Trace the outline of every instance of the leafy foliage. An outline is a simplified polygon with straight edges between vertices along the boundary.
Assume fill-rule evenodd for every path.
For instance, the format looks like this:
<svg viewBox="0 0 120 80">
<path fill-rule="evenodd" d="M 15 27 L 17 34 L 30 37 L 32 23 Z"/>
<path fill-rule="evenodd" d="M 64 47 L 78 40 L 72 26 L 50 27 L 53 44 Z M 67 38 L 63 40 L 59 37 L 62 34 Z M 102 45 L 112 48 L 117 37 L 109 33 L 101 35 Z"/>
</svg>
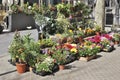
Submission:
<svg viewBox="0 0 120 80">
<path fill-rule="evenodd" d="M 53 54 L 52 56 L 56 61 L 57 64 L 62 65 L 60 64 L 65 64 L 66 60 L 66 53 L 65 52 L 67 51 L 60 49 L 56 49 Z"/>
<path fill-rule="evenodd" d="M 41 64 L 40 62 L 36 64 L 36 71 L 39 72 L 41 71 L 52 72 L 52 69 L 54 65 L 53 61 L 54 63 L 54 59 L 50 58 L 52 57 L 49 57 L 45 58 L 45 59 Z"/>
</svg>

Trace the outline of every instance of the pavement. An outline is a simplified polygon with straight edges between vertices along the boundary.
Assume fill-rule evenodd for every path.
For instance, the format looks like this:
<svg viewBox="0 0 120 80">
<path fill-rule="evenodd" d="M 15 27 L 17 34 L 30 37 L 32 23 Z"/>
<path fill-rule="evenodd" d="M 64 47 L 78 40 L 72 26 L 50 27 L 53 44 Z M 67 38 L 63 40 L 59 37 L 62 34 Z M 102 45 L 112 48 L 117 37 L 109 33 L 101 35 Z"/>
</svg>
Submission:
<svg viewBox="0 0 120 80">
<path fill-rule="evenodd" d="M 8 53 L 8 47 L 10 44 L 13 38 L 15 32 L 2 32 L 4 33 L 0 34 L 0 55 Z M 36 29 L 31 29 L 33 30 L 25 30 L 19 31 L 21 35 L 21 36 L 31 33 L 31 37 L 36 40 L 38 40 L 38 33 Z"/>
<path fill-rule="evenodd" d="M 49 75 L 43 77 L 35 74 L 32 72 L 28 72 L 21 74 L 20 74 L 16 71 L 16 67 L 11 65 L 8 61 L 8 59 L 10 59 L 9 53 L 6 51 L 9 44 L 12 39 L 14 32 L 10 32 L 12 33 L 6 33 L 0 34 L 0 80 L 120 80 L 120 51 L 120 47 L 119 47 L 115 45 L 115 47 L 116 49 L 110 53 L 106 52 L 104 52 L 98 53 L 97 58 L 92 60 L 88 62 L 81 61 L 77 60 L 67 65 L 66 64 L 66 69 L 64 70 L 59 71 L 53 74 Z M 35 30 L 28 30 L 26 31 L 21 31 L 21 33 L 22 35 L 27 33 L 30 32 L 32 33 L 32 37 L 37 40 L 37 31 Z M 2 50 L 3 48 L 5 50 Z M 5 47 L 2 47 L 3 46 Z M 1 52 L 2 51 L 2 54 Z"/>
</svg>

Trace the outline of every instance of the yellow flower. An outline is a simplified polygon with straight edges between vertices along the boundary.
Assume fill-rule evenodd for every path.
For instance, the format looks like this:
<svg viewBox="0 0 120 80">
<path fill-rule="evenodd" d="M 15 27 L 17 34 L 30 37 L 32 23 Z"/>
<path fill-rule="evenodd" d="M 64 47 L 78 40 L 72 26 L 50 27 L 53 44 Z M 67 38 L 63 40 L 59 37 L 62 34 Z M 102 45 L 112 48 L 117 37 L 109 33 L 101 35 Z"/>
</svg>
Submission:
<svg viewBox="0 0 120 80">
<path fill-rule="evenodd" d="M 97 46 L 95 47 L 100 49 L 102 47 L 97 45 Z"/>
<path fill-rule="evenodd" d="M 80 48 L 83 48 L 82 44 L 81 46 L 80 44 Z"/>
<path fill-rule="evenodd" d="M 57 33 L 59 34 L 55 34 L 55 36 L 61 36 L 61 34 Z"/>
<path fill-rule="evenodd" d="M 77 53 L 77 49 L 75 48 L 73 48 L 69 51 L 76 53 Z"/>
<path fill-rule="evenodd" d="M 83 29 L 79 28 L 77 28 L 81 31 Z"/>
<path fill-rule="evenodd" d="M 71 33 L 73 33 L 73 31 L 71 30 L 68 31 Z"/>
</svg>

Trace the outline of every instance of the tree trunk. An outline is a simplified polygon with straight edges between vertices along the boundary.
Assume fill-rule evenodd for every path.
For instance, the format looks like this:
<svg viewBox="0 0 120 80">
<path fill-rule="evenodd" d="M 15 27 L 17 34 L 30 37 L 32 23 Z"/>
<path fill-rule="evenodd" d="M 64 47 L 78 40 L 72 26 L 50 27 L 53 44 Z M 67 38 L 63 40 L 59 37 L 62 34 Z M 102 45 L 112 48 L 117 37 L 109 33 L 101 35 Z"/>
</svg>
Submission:
<svg viewBox="0 0 120 80">
<path fill-rule="evenodd" d="M 105 24 L 105 0 L 97 0 L 95 10 L 95 20 L 99 26 L 100 26 L 102 30 L 104 30 Z"/>
</svg>

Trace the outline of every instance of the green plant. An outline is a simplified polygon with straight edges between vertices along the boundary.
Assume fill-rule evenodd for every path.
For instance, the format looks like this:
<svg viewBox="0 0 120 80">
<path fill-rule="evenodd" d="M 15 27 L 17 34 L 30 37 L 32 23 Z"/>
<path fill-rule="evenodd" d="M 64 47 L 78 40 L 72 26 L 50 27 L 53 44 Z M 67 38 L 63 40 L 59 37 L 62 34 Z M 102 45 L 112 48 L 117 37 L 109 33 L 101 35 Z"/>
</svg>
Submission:
<svg viewBox="0 0 120 80">
<path fill-rule="evenodd" d="M 69 17 L 69 15 L 73 12 L 69 9 L 73 6 L 71 4 L 67 4 L 61 3 L 63 4 L 58 4 L 56 5 L 58 13 L 60 13 L 64 15 L 65 17 Z"/>
<path fill-rule="evenodd" d="M 35 67 L 36 65 L 36 71 L 39 72 L 43 71 L 48 72 L 52 72 L 52 69 L 54 65 L 54 59 L 50 58 L 52 57 L 47 57 L 47 59 L 46 57 L 44 61 L 40 63 L 41 62 L 37 63 L 36 63 Z"/>
<path fill-rule="evenodd" d="M 44 26 L 43 31 L 45 33 L 49 35 L 53 35 L 59 33 L 63 33 L 64 31 L 64 25 L 65 27 L 64 23 L 62 23 L 57 19 L 51 18 L 47 21 L 46 26 Z"/>
<path fill-rule="evenodd" d="M 74 7 L 74 11 L 73 9 L 75 16 L 82 16 L 83 18 L 87 16 L 91 13 L 91 9 L 86 5 L 83 3 L 77 3 Z"/>
<path fill-rule="evenodd" d="M 40 46 L 43 47 L 53 47 L 51 46 L 55 45 L 55 43 L 52 39 L 48 38 L 49 39 L 43 39 L 39 41 Z"/>
<path fill-rule="evenodd" d="M 96 55 L 100 50 L 100 48 L 96 47 L 93 48 L 85 47 L 83 49 L 79 49 L 78 52 L 79 56 L 82 57 L 86 57 Z"/>
<path fill-rule="evenodd" d="M 26 60 L 27 55 L 26 54 L 26 49 L 24 45 L 23 46 L 23 41 L 21 35 L 20 37 L 20 33 L 16 31 L 13 39 L 9 47 L 9 52 L 11 56 L 11 58 L 17 59 L 15 58 L 17 58 L 23 62 L 27 61 Z"/>
<path fill-rule="evenodd" d="M 26 35 L 25 35 L 22 37 L 24 46 L 25 46 L 27 51 L 29 52 L 34 51 L 37 53 L 39 53 L 40 49 L 40 47 L 39 42 L 37 42 L 32 38 L 29 36 L 32 34 L 28 34 Z"/>
<path fill-rule="evenodd" d="M 37 41 L 36 43 L 33 38 L 30 37 L 31 34 L 28 34 L 21 37 L 20 33 L 19 32 L 15 32 L 15 33 L 12 43 L 10 44 L 9 51 L 10 55 L 11 53 L 11 58 L 17 59 L 15 58 L 17 58 L 23 62 L 27 62 L 29 65 L 33 66 L 37 60 L 35 59 L 37 55 L 38 55 L 40 51 L 40 47 Z"/>
<path fill-rule="evenodd" d="M 94 27 L 96 32 L 100 32 L 101 31 L 101 27 L 97 25 Z"/>
<path fill-rule="evenodd" d="M 20 12 L 21 9 L 19 5 L 15 4 L 11 6 L 12 12 L 12 13 L 16 13 Z"/>
<path fill-rule="evenodd" d="M 109 41 L 106 39 L 103 40 L 99 43 L 104 47 L 102 48 L 106 48 L 109 44 L 110 46 L 110 41 Z"/>
<path fill-rule="evenodd" d="M 115 41 L 120 41 L 120 34 L 118 33 L 114 33 L 113 37 Z"/>
<path fill-rule="evenodd" d="M 65 64 L 66 60 L 66 51 L 62 49 L 55 49 L 53 55 L 52 56 L 56 61 L 57 64 L 62 65 L 60 64 Z"/>
<path fill-rule="evenodd" d="M 37 62 L 36 56 L 39 54 L 40 50 L 40 46 L 38 42 L 35 42 L 35 40 L 29 36 L 32 34 L 28 34 L 26 35 L 25 35 L 21 38 L 23 38 L 23 45 L 24 45 L 26 49 L 26 53 L 27 55 L 26 60 L 29 66 L 34 67 L 35 67 L 35 63 Z"/>
<path fill-rule="evenodd" d="M 77 30 L 76 33 L 77 36 L 80 37 L 84 37 L 85 35 L 84 31 L 82 30 Z"/>
<path fill-rule="evenodd" d="M 44 26 L 47 22 L 47 19 L 45 18 L 46 17 L 38 13 L 35 13 L 34 17 L 36 24 L 40 26 L 41 28 L 43 24 Z"/>
</svg>

